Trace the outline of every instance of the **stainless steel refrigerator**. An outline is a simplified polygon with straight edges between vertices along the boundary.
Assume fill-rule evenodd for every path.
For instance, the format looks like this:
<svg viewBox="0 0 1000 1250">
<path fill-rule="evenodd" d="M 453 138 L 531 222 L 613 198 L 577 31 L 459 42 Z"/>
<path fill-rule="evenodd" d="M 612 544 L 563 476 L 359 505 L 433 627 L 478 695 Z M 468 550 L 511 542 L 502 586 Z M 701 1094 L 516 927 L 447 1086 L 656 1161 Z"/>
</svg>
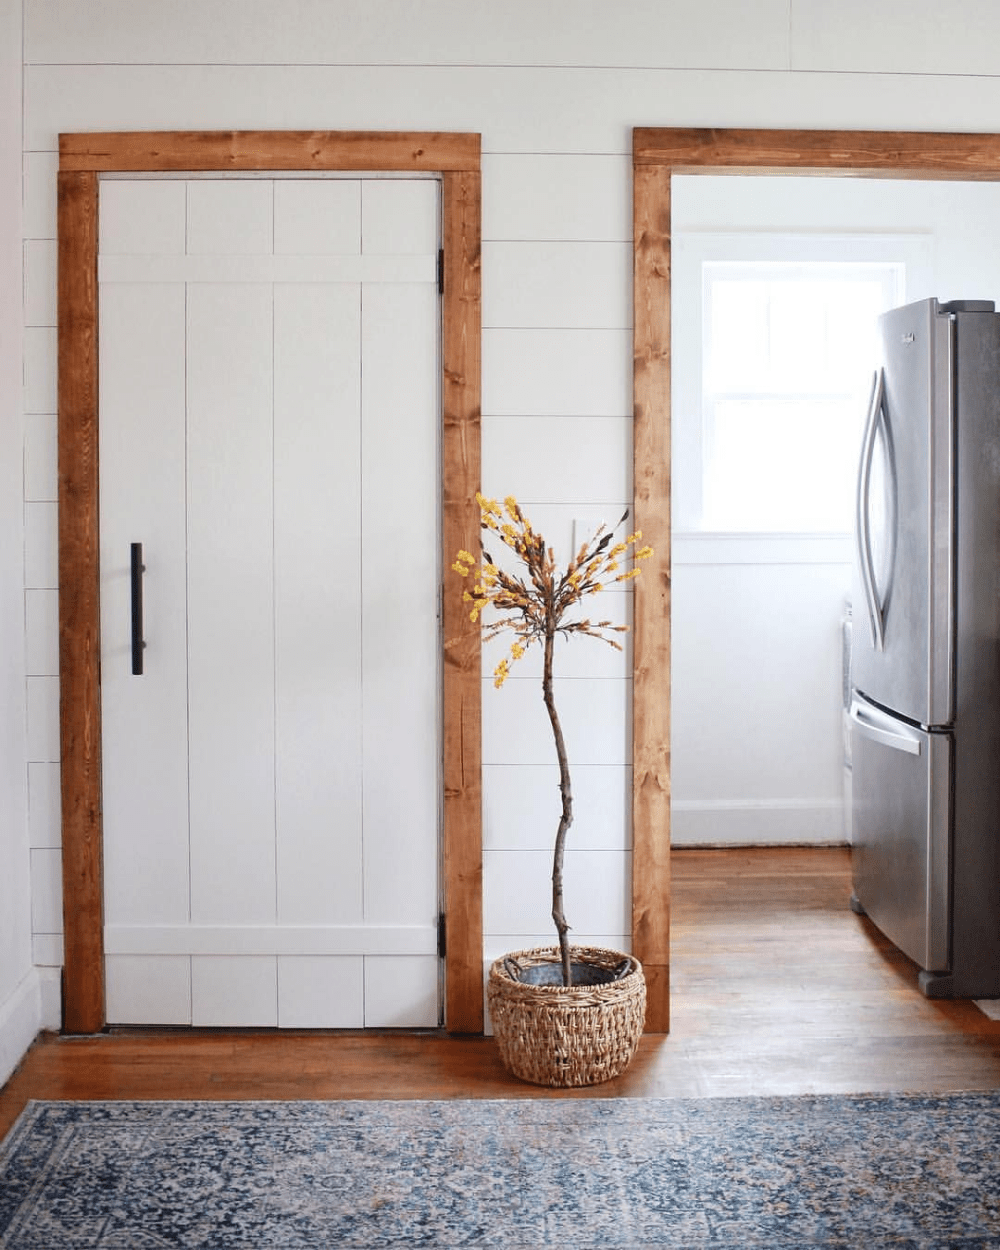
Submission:
<svg viewBox="0 0 1000 1250">
<path fill-rule="evenodd" d="M 851 732 L 853 905 L 920 967 L 919 986 L 928 997 L 1000 997 L 1000 318 L 991 302 L 929 300 L 890 311 L 879 320 L 881 352 L 863 437 L 857 488 L 855 583 L 853 597 Z"/>
</svg>

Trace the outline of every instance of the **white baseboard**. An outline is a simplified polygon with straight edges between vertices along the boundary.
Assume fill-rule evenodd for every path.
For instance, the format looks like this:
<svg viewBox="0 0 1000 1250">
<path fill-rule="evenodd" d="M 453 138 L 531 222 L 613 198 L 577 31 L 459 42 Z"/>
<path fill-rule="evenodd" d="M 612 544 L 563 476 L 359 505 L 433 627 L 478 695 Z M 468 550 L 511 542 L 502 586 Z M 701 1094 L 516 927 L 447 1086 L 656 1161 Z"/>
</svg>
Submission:
<svg viewBox="0 0 1000 1250">
<path fill-rule="evenodd" d="M 17 1066 L 43 1026 L 42 1019 L 42 991 L 39 969 L 33 967 L 6 1000 L 0 1004 L 0 1085 L 6 1082 Z"/>
<path fill-rule="evenodd" d="M 674 800 L 671 804 L 671 842 L 673 846 L 820 845 L 841 844 L 848 840 L 845 829 L 843 802 L 837 799 L 797 800 L 748 800 Z"/>
</svg>

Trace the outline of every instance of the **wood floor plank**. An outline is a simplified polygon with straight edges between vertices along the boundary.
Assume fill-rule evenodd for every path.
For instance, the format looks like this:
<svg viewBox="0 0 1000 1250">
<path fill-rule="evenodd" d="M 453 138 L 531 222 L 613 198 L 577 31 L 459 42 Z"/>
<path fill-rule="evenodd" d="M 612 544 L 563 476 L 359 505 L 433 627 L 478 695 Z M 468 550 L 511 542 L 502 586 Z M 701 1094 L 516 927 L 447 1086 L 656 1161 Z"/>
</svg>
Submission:
<svg viewBox="0 0 1000 1250">
<path fill-rule="evenodd" d="M 423 1099 L 557 1097 L 678 1097 L 883 1091 L 946 1091 L 1000 1088 L 1000 1026 L 967 1000 L 926 1000 L 917 989 L 917 969 L 866 920 L 849 911 L 850 857 L 844 848 L 784 848 L 747 851 L 674 850 L 673 1009 L 670 1035 L 644 1037 L 629 1071 L 608 1084 L 581 1090 L 548 1090 L 524 1084 L 503 1071 L 492 1039 L 384 1032 L 346 1033 L 131 1031 L 87 1037 L 41 1036 L 0 1095 L 0 1136 L 6 1132 L 29 1099 Z"/>
</svg>

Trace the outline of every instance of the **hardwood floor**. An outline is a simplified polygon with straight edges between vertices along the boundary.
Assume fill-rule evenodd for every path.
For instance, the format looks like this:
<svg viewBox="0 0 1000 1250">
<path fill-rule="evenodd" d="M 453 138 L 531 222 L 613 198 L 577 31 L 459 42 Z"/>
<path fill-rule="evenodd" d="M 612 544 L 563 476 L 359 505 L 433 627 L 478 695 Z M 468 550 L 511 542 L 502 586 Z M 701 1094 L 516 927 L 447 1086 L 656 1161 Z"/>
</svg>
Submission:
<svg viewBox="0 0 1000 1250">
<path fill-rule="evenodd" d="M 674 851 L 672 1029 L 668 1036 L 645 1036 L 630 1070 L 612 1083 L 577 1091 L 553 1091 L 523 1084 L 503 1071 L 490 1038 L 447 1037 L 441 1034 L 131 1031 L 88 1037 L 41 1037 L 0 1094 L 0 1135 L 5 1133 L 28 1099 L 297 1099 L 585 1097 L 669 1097 L 853 1091 L 941 1091 L 1000 1087 L 1000 1022 L 991 1021 L 970 1001 L 927 1001 L 916 987 L 916 967 L 849 908 L 849 855 L 843 848 Z"/>
</svg>

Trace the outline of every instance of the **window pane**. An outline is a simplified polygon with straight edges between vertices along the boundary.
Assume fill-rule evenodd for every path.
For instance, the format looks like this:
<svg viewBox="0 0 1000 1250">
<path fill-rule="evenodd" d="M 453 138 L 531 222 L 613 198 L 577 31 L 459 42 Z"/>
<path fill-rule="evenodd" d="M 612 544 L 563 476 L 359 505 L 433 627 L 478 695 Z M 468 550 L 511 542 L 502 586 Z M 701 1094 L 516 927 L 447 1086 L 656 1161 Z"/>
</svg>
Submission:
<svg viewBox="0 0 1000 1250">
<path fill-rule="evenodd" d="M 714 405 L 709 430 L 705 501 L 706 526 L 718 530 L 830 531 L 841 532 L 851 530 L 857 443 L 860 437 L 861 416 L 850 400 L 790 400 L 774 397 L 753 400 L 722 401 Z M 855 438 L 844 437 L 847 430 L 854 430 Z"/>
<path fill-rule="evenodd" d="M 757 389 L 767 378 L 768 343 L 767 282 L 729 281 L 711 281 L 709 301 L 708 349 L 705 354 L 707 388 L 711 390 L 740 390 Z"/>
<path fill-rule="evenodd" d="M 892 291 L 886 291 L 882 283 L 872 282 L 838 283 L 838 288 L 830 293 L 828 309 L 830 366 L 833 374 L 846 368 L 868 375 L 873 370 L 877 356 L 876 320 L 879 314 L 893 305 Z"/>
<path fill-rule="evenodd" d="M 806 281 L 770 282 L 770 357 L 769 390 L 798 391 L 823 389 L 826 383 L 826 360 L 827 354 L 825 285 Z"/>
<path fill-rule="evenodd" d="M 901 267 L 897 264 L 717 262 L 703 265 L 704 322 L 702 525 L 708 529 L 845 532 L 851 530 L 857 453 L 868 390 L 877 351 L 876 319 L 901 293 Z"/>
</svg>

